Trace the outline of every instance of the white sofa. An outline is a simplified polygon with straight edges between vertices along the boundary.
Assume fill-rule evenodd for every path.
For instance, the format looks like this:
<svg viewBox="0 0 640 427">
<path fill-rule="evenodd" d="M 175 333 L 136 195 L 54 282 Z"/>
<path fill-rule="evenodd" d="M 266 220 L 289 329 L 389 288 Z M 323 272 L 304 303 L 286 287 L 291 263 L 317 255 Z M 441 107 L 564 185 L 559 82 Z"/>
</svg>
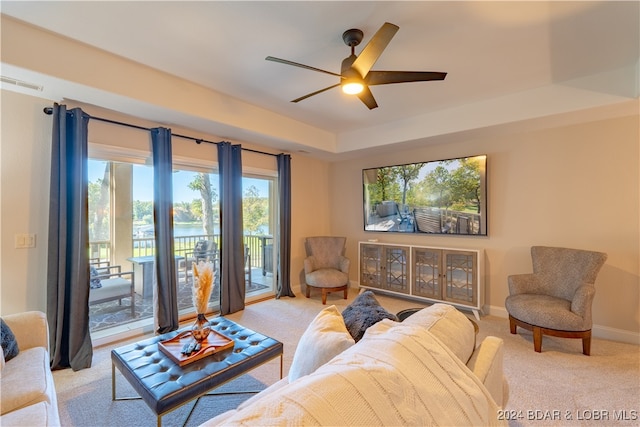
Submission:
<svg viewBox="0 0 640 427">
<path fill-rule="evenodd" d="M 300 339 L 288 376 L 244 402 L 236 409 L 225 412 L 204 423 L 202 427 L 244 425 L 462 425 L 505 425 L 498 417 L 508 398 L 508 387 L 503 375 L 503 340 L 488 336 L 476 348 L 474 327 L 467 317 L 450 305 L 436 304 L 417 312 L 400 323 L 385 319 L 368 328 L 363 338 L 355 345 L 350 335 L 345 336 L 341 328 L 346 331 L 341 315 L 334 306 L 323 309 Z"/>
<path fill-rule="evenodd" d="M 2 318 L 14 334 L 18 345 L 19 352 L 17 356 L 5 362 L 4 352 L 2 352 L 0 375 L 0 425 L 4 427 L 13 426 L 60 426 L 56 394 L 52 374 L 50 369 L 48 325 L 45 314 L 37 311 L 31 311 L 17 314 L 3 316 Z"/>
</svg>

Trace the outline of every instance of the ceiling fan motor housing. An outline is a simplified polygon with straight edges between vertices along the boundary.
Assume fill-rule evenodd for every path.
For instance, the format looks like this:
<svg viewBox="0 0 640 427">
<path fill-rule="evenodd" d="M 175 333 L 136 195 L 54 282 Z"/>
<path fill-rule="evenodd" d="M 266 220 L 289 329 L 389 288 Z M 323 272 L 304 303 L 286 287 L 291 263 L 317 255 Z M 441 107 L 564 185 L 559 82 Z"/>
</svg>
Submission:
<svg viewBox="0 0 640 427">
<path fill-rule="evenodd" d="M 342 62 L 341 67 L 341 73 L 342 77 L 345 77 L 356 75 L 359 77 L 361 77 L 357 71 L 351 68 L 352 65 L 356 58 L 357 58 L 355 54 L 351 54 L 350 56 L 345 58 Z"/>
<path fill-rule="evenodd" d="M 350 29 L 343 32 L 342 38 L 344 42 L 347 46 L 353 47 L 359 45 L 363 38 L 363 32 L 358 29 Z"/>
</svg>

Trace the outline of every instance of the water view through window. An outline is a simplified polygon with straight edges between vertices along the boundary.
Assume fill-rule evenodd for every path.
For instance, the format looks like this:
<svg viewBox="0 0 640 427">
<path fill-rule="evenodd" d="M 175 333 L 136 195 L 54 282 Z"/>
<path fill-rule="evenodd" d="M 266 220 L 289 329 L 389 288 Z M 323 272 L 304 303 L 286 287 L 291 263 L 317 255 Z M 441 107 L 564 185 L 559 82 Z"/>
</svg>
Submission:
<svg viewBox="0 0 640 427">
<path fill-rule="evenodd" d="M 139 321 L 153 322 L 153 293 L 155 248 L 153 214 L 153 169 L 149 166 L 127 163 L 89 159 L 89 201 L 90 263 L 92 267 L 92 287 L 111 279 L 118 279 L 120 284 L 133 283 L 134 295 L 122 291 L 122 297 L 105 301 L 90 297 L 90 329 L 94 332 Z M 192 300 L 193 274 L 192 266 L 194 262 L 204 261 L 213 262 L 215 282 L 209 306 L 209 310 L 216 311 L 219 306 L 219 262 L 220 240 L 218 174 L 180 168 L 173 173 L 174 205 L 174 245 L 176 261 L 178 306 L 181 316 L 194 312 Z M 243 214 L 244 224 L 246 299 L 258 298 L 273 292 L 274 236 L 275 177 L 243 176 Z M 118 271 L 120 275 L 106 276 Z M 101 292 L 92 290 L 91 295 Z"/>
</svg>

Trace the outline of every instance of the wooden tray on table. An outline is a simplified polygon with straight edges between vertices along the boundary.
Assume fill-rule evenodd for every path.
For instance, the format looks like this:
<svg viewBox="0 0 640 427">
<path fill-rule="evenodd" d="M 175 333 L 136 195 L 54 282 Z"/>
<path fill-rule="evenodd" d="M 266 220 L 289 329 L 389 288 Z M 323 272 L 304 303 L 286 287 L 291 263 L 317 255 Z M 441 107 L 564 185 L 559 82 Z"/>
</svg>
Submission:
<svg viewBox="0 0 640 427">
<path fill-rule="evenodd" d="M 158 345 L 161 351 L 167 355 L 174 362 L 181 366 L 194 362 L 203 358 L 224 350 L 229 349 L 234 347 L 234 341 L 211 329 L 209 336 L 201 342 L 201 350 L 192 353 L 188 356 L 182 353 L 183 346 L 195 341 L 191 331 L 185 331 L 168 340 L 161 341 Z"/>
</svg>

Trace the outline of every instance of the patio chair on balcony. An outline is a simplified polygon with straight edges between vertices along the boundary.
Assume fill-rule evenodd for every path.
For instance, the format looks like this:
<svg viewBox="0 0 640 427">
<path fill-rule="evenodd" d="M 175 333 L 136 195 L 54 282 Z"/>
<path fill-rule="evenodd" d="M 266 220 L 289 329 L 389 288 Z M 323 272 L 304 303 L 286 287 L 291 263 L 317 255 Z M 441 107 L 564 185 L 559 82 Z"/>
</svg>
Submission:
<svg viewBox="0 0 640 427">
<path fill-rule="evenodd" d="M 184 267 L 183 272 L 186 283 L 191 283 L 193 278 L 192 264 L 195 262 L 197 264 L 200 262 L 213 262 L 214 273 L 218 271 L 218 249 L 216 243 L 205 240 L 201 240 L 196 243 L 193 250 L 185 253 Z"/>
<path fill-rule="evenodd" d="M 99 304 L 111 301 L 118 300 L 121 307 L 123 298 L 130 298 L 130 304 L 131 316 L 135 318 L 135 292 L 134 287 L 135 279 L 133 271 L 121 271 L 121 266 L 117 265 L 111 266 L 109 261 L 92 261 L 90 264 L 90 283 L 89 306 Z"/>
<path fill-rule="evenodd" d="M 250 249 L 248 245 L 245 245 L 244 258 L 245 271 L 246 279 L 246 287 L 249 287 L 251 283 L 251 273 L 252 273 Z"/>
</svg>

